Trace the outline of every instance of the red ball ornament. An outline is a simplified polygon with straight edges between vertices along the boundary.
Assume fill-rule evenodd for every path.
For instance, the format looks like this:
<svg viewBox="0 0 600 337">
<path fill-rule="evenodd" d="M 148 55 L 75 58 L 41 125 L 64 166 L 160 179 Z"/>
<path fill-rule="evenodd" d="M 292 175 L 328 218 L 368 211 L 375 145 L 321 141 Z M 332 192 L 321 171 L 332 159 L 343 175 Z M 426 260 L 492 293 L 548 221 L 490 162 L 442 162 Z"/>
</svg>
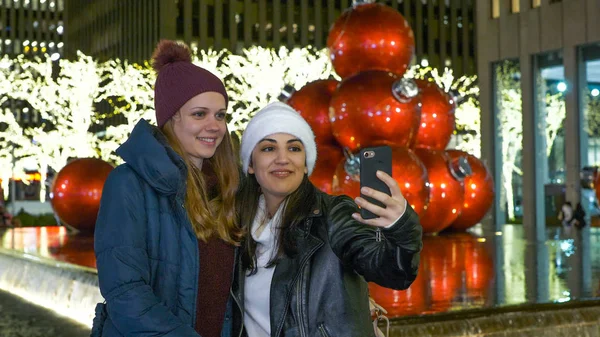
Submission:
<svg viewBox="0 0 600 337">
<path fill-rule="evenodd" d="M 70 162 L 57 173 L 52 185 L 51 203 L 55 212 L 63 222 L 80 230 L 86 232 L 93 232 L 99 208 L 102 191 L 105 181 L 113 168 L 111 165 L 99 159 L 93 158 L 83 158 L 81 159 L 76 159 Z"/>
<path fill-rule="evenodd" d="M 415 141 L 414 147 L 428 148 L 438 150 L 444 150 L 448 144 L 452 134 L 455 129 L 455 113 L 456 105 L 454 99 L 434 82 L 422 80 L 416 80 L 420 92 L 421 102 L 421 117 L 419 127 Z"/>
<path fill-rule="evenodd" d="M 414 34 L 408 22 L 396 9 L 378 3 L 359 4 L 347 10 L 336 20 L 329 33 L 327 43 L 330 53 L 333 66 L 336 72 L 340 77 L 345 78 L 366 70 L 381 70 L 393 72 L 401 76 L 405 73 L 414 54 L 415 47 Z"/>
<path fill-rule="evenodd" d="M 428 176 L 426 168 L 414 152 L 408 148 L 400 147 L 396 147 L 392 149 L 392 156 L 393 160 L 392 167 L 392 176 L 398 183 L 401 191 L 408 203 L 419 216 L 423 216 L 427 207 L 429 196 L 429 189 L 427 185 L 428 180 Z"/>
<path fill-rule="evenodd" d="M 466 175 L 470 174 L 470 169 L 465 158 L 451 161 L 450 157 L 446 153 L 442 151 L 423 149 L 416 149 L 415 152 L 425 166 L 427 170 L 429 181 L 429 204 L 427 207 L 427 211 L 420 219 L 421 224 L 425 233 L 435 233 L 444 229 L 457 219 L 462 209 L 464 198 L 464 191 L 463 180 Z"/>
<path fill-rule="evenodd" d="M 315 166 L 309 179 L 318 189 L 328 194 L 332 192 L 332 184 L 333 178 L 337 165 L 344 157 L 342 150 L 338 146 L 330 145 L 318 145 L 317 152 L 317 160 Z"/>
<path fill-rule="evenodd" d="M 408 147 L 414 139 L 419 126 L 420 116 L 418 93 L 416 86 L 412 80 L 408 80 L 387 72 L 379 71 L 366 71 L 349 78 L 342 82 L 333 96 L 330 103 L 330 113 L 333 134 L 342 147 L 348 147 L 351 152 L 355 152 L 365 146 L 387 145 L 399 147 Z"/>
<path fill-rule="evenodd" d="M 464 181 L 465 194 L 464 195 L 464 202 L 461 214 L 458 217 L 449 228 L 456 230 L 465 230 L 475 225 L 480 222 L 492 205 L 494 198 L 494 183 L 490 172 L 480 159 L 463 151 L 455 150 L 449 150 L 447 152 L 451 159 L 457 159 L 462 156 L 466 158 L 473 173 L 466 177 Z"/>
<path fill-rule="evenodd" d="M 337 80 L 317 80 L 307 84 L 299 90 L 292 93 L 286 103 L 299 112 L 311 127 L 315 135 L 317 144 L 332 144 L 336 141 L 332 134 L 331 123 L 329 117 L 329 105 L 331 98 L 339 83 Z"/>
<path fill-rule="evenodd" d="M 419 216 L 423 216 L 426 208 L 429 196 L 429 190 L 426 184 L 428 180 L 427 172 L 424 166 L 412 150 L 402 147 L 392 147 L 392 176 L 397 182 L 403 195 L 406 199 L 409 205 L 416 211 Z M 343 159 L 338 165 L 335 171 L 332 190 L 334 194 L 345 194 L 353 198 L 360 196 L 360 184 L 358 180 L 353 178 L 352 174 L 348 173 L 346 159 Z"/>
</svg>

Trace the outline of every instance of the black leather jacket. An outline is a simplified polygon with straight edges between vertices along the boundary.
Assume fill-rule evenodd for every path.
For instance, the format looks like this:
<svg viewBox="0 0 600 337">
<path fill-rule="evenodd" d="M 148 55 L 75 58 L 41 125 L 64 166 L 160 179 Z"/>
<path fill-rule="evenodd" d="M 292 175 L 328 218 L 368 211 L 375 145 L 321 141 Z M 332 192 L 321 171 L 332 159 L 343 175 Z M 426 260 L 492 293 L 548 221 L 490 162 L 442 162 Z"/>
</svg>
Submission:
<svg viewBox="0 0 600 337">
<path fill-rule="evenodd" d="M 379 229 L 361 224 L 350 216 L 359 210 L 353 200 L 346 196 L 335 197 L 319 192 L 317 201 L 313 208 L 313 213 L 307 216 L 297 235 L 298 254 L 291 258 L 282 258 L 276 266 L 272 281 L 270 299 L 271 337 L 366 337 L 375 336 L 370 319 L 367 281 L 395 289 L 407 289 L 416 278 L 419 262 L 419 255 L 422 245 L 422 230 L 416 213 L 408 206 L 403 216 L 390 229 Z M 245 273 L 238 262 L 232 288 L 233 297 L 243 309 L 243 280 Z M 243 314 L 234 312 L 234 325 L 232 337 L 245 336 L 243 329 Z"/>
</svg>

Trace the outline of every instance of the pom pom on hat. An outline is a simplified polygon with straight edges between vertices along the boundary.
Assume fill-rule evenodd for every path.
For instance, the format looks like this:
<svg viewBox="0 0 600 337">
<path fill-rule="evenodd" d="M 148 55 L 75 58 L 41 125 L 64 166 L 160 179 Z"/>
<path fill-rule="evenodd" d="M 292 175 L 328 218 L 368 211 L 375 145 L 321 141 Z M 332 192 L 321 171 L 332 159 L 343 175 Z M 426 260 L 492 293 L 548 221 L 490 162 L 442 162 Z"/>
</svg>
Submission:
<svg viewBox="0 0 600 337">
<path fill-rule="evenodd" d="M 248 124 L 243 134 L 241 142 L 241 157 L 243 164 L 243 172 L 247 175 L 252 152 L 257 144 L 267 136 L 278 133 L 285 133 L 290 134 L 296 137 L 303 143 L 306 154 L 306 163 L 309 177 L 313 170 L 317 157 L 317 150 L 314 133 L 309 125 L 298 112 L 288 105 L 280 102 L 276 102 L 270 104 L 258 111 Z"/>
<path fill-rule="evenodd" d="M 159 72 L 165 65 L 170 64 L 177 62 L 192 62 L 191 52 L 187 45 L 173 41 L 169 40 L 161 40 L 158 44 L 152 56 L 152 65 L 155 71 Z"/>
</svg>

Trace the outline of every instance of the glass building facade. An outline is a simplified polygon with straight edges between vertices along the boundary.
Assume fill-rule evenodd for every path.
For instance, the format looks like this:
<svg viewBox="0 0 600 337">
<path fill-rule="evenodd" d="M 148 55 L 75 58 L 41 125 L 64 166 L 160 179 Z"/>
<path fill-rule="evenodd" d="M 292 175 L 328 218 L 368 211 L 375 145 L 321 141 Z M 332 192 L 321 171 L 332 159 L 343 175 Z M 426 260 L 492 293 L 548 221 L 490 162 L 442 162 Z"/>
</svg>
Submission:
<svg viewBox="0 0 600 337">
<path fill-rule="evenodd" d="M 594 0 L 564 1 L 535 0 L 529 1 L 486 0 L 478 2 L 476 11 L 477 37 L 477 70 L 481 94 L 480 101 L 482 109 L 482 157 L 492 172 L 497 186 L 494 207 L 484 222 L 483 227 L 501 234 L 509 223 L 522 225 L 524 239 L 530 243 L 531 250 L 524 254 L 527 297 L 538 302 L 552 300 L 553 286 L 546 275 L 555 273 L 561 262 L 555 259 L 552 244 L 538 244 L 559 238 L 568 240 L 560 244 L 562 252 L 569 247 L 578 247 L 567 255 L 573 264 L 564 274 L 565 282 L 571 287 L 566 297 L 593 296 L 592 275 L 598 275 L 598 267 L 590 262 L 597 247 L 600 210 L 594 189 L 594 181 L 600 161 L 600 24 L 597 18 L 600 13 L 600 3 Z M 569 228 L 557 217 L 563 206 L 570 203 L 575 209 L 579 203 L 586 213 L 587 226 L 577 230 Z"/>
</svg>

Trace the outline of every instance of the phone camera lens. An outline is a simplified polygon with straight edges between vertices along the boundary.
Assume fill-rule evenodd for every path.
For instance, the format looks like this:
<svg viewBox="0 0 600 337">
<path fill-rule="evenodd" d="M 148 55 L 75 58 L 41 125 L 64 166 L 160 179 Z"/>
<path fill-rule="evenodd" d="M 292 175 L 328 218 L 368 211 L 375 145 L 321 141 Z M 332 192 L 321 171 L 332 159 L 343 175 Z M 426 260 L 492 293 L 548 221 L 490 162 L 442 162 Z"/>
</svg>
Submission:
<svg viewBox="0 0 600 337">
<path fill-rule="evenodd" d="M 365 151 L 364 153 L 364 157 L 368 159 L 369 158 L 373 158 L 374 156 L 374 151 Z"/>
</svg>

